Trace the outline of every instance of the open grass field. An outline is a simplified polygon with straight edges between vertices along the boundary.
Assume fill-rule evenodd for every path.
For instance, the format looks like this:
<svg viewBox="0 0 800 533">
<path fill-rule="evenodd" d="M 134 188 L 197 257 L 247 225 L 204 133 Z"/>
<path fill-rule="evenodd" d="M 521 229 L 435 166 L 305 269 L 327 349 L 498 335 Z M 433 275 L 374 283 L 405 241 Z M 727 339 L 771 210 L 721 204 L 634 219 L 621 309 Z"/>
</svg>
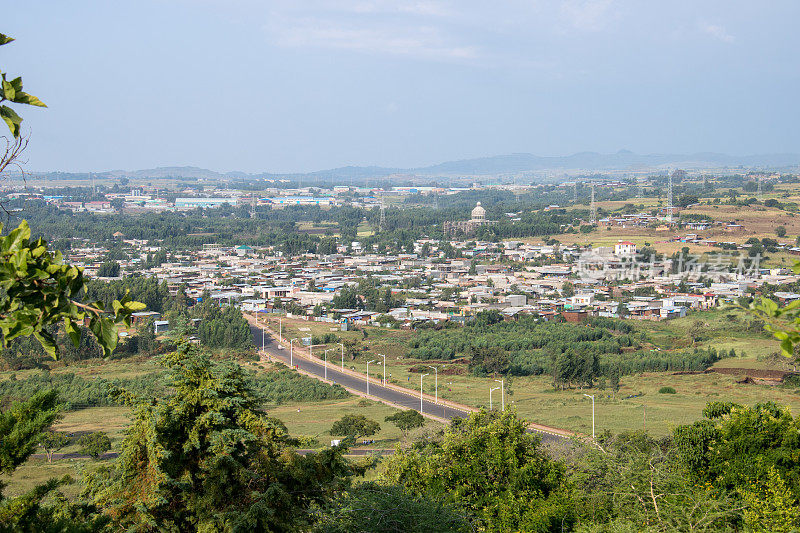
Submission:
<svg viewBox="0 0 800 533">
<path fill-rule="evenodd" d="M 534 421 L 562 428 L 585 432 L 591 432 L 591 405 L 584 392 L 596 394 L 598 410 L 602 404 L 608 408 L 603 415 L 597 414 L 597 426 L 616 432 L 643 428 L 645 408 L 647 412 L 647 428 L 657 434 L 668 434 L 675 426 L 697 420 L 707 402 L 725 400 L 751 404 L 771 400 L 788 405 L 796 413 L 800 413 L 800 393 L 795 390 L 763 384 L 736 384 L 737 377 L 722 374 L 674 375 L 670 373 L 647 373 L 622 377 L 621 390 L 615 395 L 599 389 L 555 391 L 549 376 L 514 377 L 506 380 L 507 406 L 515 406 L 520 414 Z M 684 319 L 660 322 L 635 322 L 637 329 L 646 333 L 653 344 L 663 350 L 700 348 L 735 349 L 738 357 L 719 361 L 715 366 L 723 368 L 774 369 L 786 370 L 789 366 L 770 356 L 779 352 L 777 342 L 751 322 L 752 318 L 740 310 L 720 310 L 693 312 Z M 436 366 L 439 371 L 438 394 L 442 398 L 477 407 L 489 406 L 489 389 L 499 385 L 493 379 L 470 376 L 466 365 L 437 361 L 420 361 L 406 358 L 413 332 L 365 326 L 361 331 L 336 333 L 343 337 L 358 338 L 369 350 L 354 361 L 345 360 L 346 367 L 364 373 L 367 360 L 384 360 L 378 354 L 386 354 L 386 373 L 388 381 L 418 391 L 421 373 L 414 368 Z M 284 336 L 308 335 L 307 329 L 317 335 L 329 332 L 333 325 L 294 319 L 283 319 Z M 425 368 L 431 374 L 423 379 L 423 392 L 435 394 L 434 370 Z M 371 364 L 370 375 L 377 379 L 383 376 L 382 365 Z M 674 395 L 657 393 L 666 384 L 679 391 Z M 330 353 L 332 364 L 341 364 L 337 349 Z M 692 343 L 690 333 L 699 331 L 703 340 Z M 492 394 L 496 406 L 500 404 L 500 390 Z M 638 397 L 625 400 L 621 398 L 641 393 Z M 315 353 L 321 355 L 323 347 L 315 347 Z"/>
<path fill-rule="evenodd" d="M 33 457 L 14 471 L 13 476 L 1 476 L 0 480 L 9 485 L 3 493 L 8 496 L 20 495 L 51 478 L 60 478 L 68 474 L 76 482 L 65 487 L 63 491 L 68 498 L 75 498 L 82 488 L 81 480 L 84 472 L 103 465 L 104 460 L 81 459 L 58 459 L 49 464 L 45 458 Z M 109 435 L 112 443 L 112 451 L 117 451 L 124 436 L 124 431 L 130 422 L 130 410 L 125 407 L 97 407 L 82 410 L 65 412 L 63 418 L 53 426 L 55 430 L 70 433 L 80 433 L 103 431 Z M 76 444 L 72 444 L 57 453 L 78 453 L 80 447 Z M 42 454 L 43 450 L 36 452 Z"/>
<path fill-rule="evenodd" d="M 328 445 L 333 438 L 342 438 L 343 436 L 328 433 L 334 421 L 348 414 L 361 414 L 380 423 L 381 429 L 376 435 L 368 438 L 376 442 L 369 447 L 382 448 L 393 448 L 401 438 L 401 433 L 394 424 L 384 421 L 385 417 L 394 414 L 398 410 L 380 403 L 354 396 L 343 400 L 322 402 L 311 404 L 290 405 L 286 404 L 268 409 L 270 415 L 278 418 L 285 423 L 290 434 L 294 436 L 308 436 L 316 438 L 322 446 Z M 426 424 L 434 425 L 438 423 L 428 420 Z"/>
</svg>

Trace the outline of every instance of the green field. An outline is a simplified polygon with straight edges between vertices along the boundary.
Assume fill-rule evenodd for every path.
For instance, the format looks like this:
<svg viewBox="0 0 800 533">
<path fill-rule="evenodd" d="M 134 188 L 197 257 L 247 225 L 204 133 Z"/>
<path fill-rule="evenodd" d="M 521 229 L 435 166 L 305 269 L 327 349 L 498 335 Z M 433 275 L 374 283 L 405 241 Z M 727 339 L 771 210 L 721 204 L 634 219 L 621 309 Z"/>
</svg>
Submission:
<svg viewBox="0 0 800 533">
<path fill-rule="evenodd" d="M 752 404 L 771 400 L 788 405 L 795 413 L 800 413 L 800 394 L 795 390 L 764 384 L 736 385 L 736 377 L 722 374 L 676 375 L 669 373 L 646 373 L 622 377 L 620 391 L 615 395 L 599 389 L 554 391 L 550 376 L 506 377 L 507 406 L 516 407 L 520 414 L 536 422 L 585 433 L 591 433 L 591 402 L 583 394 L 596 394 L 596 430 L 606 429 L 616 432 L 643 428 L 645 411 L 647 430 L 660 435 L 668 434 L 675 426 L 699 419 L 706 402 L 724 400 Z M 643 321 L 634 323 L 639 331 L 645 331 L 654 345 L 663 350 L 700 348 L 735 349 L 739 357 L 720 360 L 716 365 L 722 368 L 785 369 L 789 366 L 772 356 L 779 352 L 777 342 L 751 322 L 753 318 L 738 309 L 693 312 L 684 319 L 659 322 Z M 414 390 L 419 390 L 420 373 L 410 371 L 417 366 L 436 366 L 439 370 L 439 397 L 476 407 L 489 406 L 489 389 L 498 385 L 493 379 L 469 375 L 466 365 L 443 361 L 420 361 L 406 358 L 412 331 L 360 326 L 361 331 L 337 332 L 342 338 L 359 339 L 369 350 L 354 361 L 344 361 L 348 368 L 364 373 L 368 359 L 382 361 L 376 354 L 385 354 L 389 381 Z M 287 338 L 329 333 L 333 328 L 332 324 L 284 318 L 283 331 Z M 424 392 L 434 394 L 434 370 L 424 369 L 431 374 L 423 379 Z M 382 365 L 370 364 L 370 374 L 375 378 L 383 377 Z M 666 385 L 674 387 L 678 394 L 659 394 L 657 390 Z M 701 331 L 703 340 L 692 343 L 690 331 Z M 333 364 L 340 364 L 339 351 L 328 352 Z M 494 406 L 500 405 L 500 390 L 493 394 Z M 323 347 L 315 347 L 315 354 L 321 355 Z M 641 393 L 637 398 L 623 399 Z"/>
</svg>

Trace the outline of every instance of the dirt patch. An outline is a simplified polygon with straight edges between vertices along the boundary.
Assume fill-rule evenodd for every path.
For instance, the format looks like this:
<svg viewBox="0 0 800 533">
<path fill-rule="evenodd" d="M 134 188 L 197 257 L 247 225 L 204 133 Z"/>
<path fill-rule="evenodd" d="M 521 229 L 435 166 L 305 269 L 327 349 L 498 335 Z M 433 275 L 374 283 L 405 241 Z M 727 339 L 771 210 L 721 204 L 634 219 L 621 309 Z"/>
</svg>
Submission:
<svg viewBox="0 0 800 533">
<path fill-rule="evenodd" d="M 740 376 L 748 376 L 752 378 L 769 380 L 782 381 L 784 380 L 786 376 L 799 374 L 795 372 L 776 370 L 763 370 L 748 368 L 713 368 L 706 371 L 707 372 L 711 372 L 729 375 Z"/>
</svg>

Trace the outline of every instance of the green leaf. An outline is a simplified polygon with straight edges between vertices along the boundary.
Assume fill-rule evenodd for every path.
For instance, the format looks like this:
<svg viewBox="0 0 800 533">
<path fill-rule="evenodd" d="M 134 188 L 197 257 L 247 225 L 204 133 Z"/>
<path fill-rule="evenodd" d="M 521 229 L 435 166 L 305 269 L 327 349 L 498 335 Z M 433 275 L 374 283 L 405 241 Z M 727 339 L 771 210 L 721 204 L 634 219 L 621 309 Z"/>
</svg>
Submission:
<svg viewBox="0 0 800 533">
<path fill-rule="evenodd" d="M 48 355 L 55 360 L 59 360 L 56 344 L 54 338 L 48 332 L 44 330 L 40 330 L 33 333 L 33 335 L 40 343 Z"/>
<path fill-rule="evenodd" d="M 7 44 L 15 40 L 16 39 L 7 36 L 1 33 L 0 34 L 0 46 L 3 45 Z"/>
<path fill-rule="evenodd" d="M 8 126 L 14 137 L 18 137 L 20 133 L 20 124 L 22 120 L 16 112 L 10 108 L 6 106 L 0 106 L 0 117 L 5 121 Z"/>
<path fill-rule="evenodd" d="M 3 94 L 5 98 L 11 101 L 15 101 L 16 95 L 16 91 L 13 85 L 9 82 L 5 80 L 2 80 L 2 84 Z"/>
<path fill-rule="evenodd" d="M 787 338 L 781 341 L 781 348 L 784 356 L 788 357 L 792 357 L 793 353 L 793 344 L 791 339 Z"/>
<path fill-rule="evenodd" d="M 48 107 L 38 98 L 30 94 L 23 92 L 18 92 L 15 99 L 12 101 L 19 103 L 41 107 Z"/>
<path fill-rule="evenodd" d="M 106 357 L 110 357 L 118 342 L 118 336 L 116 326 L 107 319 L 100 317 L 93 317 L 90 322 L 90 329 L 94 334 L 99 344 L 103 349 Z"/>
<path fill-rule="evenodd" d="M 67 318 L 64 323 L 64 327 L 66 332 L 69 336 L 72 341 L 73 345 L 77 348 L 80 344 L 80 331 L 75 325 L 73 321 Z"/>
</svg>

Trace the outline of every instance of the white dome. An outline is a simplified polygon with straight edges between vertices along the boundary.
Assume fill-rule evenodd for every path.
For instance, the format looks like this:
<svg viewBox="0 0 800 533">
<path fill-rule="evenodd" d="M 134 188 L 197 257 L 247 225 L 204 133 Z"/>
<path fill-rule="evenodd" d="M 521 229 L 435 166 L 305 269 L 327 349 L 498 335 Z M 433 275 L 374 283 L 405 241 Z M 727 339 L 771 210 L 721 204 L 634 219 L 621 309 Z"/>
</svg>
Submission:
<svg viewBox="0 0 800 533">
<path fill-rule="evenodd" d="M 482 206 L 481 208 L 481 202 L 477 202 L 476 207 L 472 210 L 471 215 L 472 220 L 481 220 L 485 219 L 486 211 Z"/>
</svg>

